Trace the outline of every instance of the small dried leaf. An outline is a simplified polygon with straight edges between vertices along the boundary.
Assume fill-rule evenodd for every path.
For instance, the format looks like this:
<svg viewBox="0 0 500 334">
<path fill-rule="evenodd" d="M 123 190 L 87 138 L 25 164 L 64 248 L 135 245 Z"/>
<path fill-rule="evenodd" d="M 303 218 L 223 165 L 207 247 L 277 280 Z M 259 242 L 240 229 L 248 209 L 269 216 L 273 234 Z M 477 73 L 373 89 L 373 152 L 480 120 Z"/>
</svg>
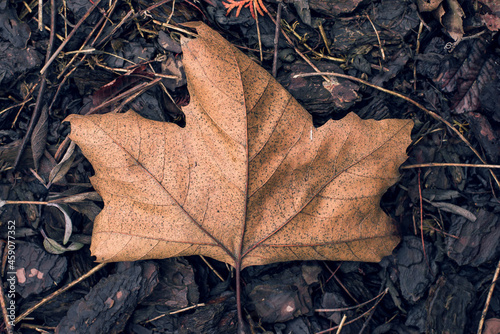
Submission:
<svg viewBox="0 0 500 334">
<path fill-rule="evenodd" d="M 31 137 L 31 141 L 32 151 L 35 168 L 35 170 L 38 170 L 39 164 L 39 160 L 43 154 L 45 150 L 46 142 L 48 131 L 48 106 L 44 105 L 42 109 L 40 117 L 34 129 Z"/>
<path fill-rule="evenodd" d="M 65 222 L 65 229 L 63 241 L 63 245 L 64 245 L 68 242 L 70 237 L 71 237 L 72 231 L 72 221 L 70 217 L 65 208 L 61 205 L 53 203 L 50 203 L 46 205 L 56 207 L 60 211 L 63 213 Z"/>
<path fill-rule="evenodd" d="M 56 241 L 50 238 L 46 237 L 43 242 L 44 247 L 46 251 L 52 254 L 59 255 L 57 254 L 62 254 L 68 251 L 76 251 L 80 249 L 84 246 L 84 244 L 76 242 L 72 242 L 68 247 L 65 247 L 61 245 Z"/>
<path fill-rule="evenodd" d="M 463 22 L 462 18 L 466 15 L 457 0 L 447 0 L 449 8 L 443 16 L 442 19 L 442 23 L 450 37 L 454 39 L 456 42 L 462 39 L 464 33 L 463 26 Z"/>
<path fill-rule="evenodd" d="M 91 192 L 81 193 L 72 195 L 54 200 L 55 202 L 68 203 L 73 203 L 89 201 L 97 201 L 101 202 L 102 198 L 97 192 L 93 191 Z"/>
<path fill-rule="evenodd" d="M 481 2 L 486 6 L 487 6 L 491 13 L 487 13 L 481 16 L 482 19 L 488 29 L 493 32 L 500 30 L 500 2 L 497 0 L 482 0 Z"/>
<path fill-rule="evenodd" d="M 71 141 L 71 143 L 62 159 L 51 171 L 49 177 L 49 183 L 56 183 L 63 179 L 66 174 L 69 170 L 74 159 L 74 155 L 75 143 Z"/>
<path fill-rule="evenodd" d="M 477 218 L 474 214 L 467 210 L 457 205 L 445 202 L 431 202 L 430 204 L 437 208 L 438 208 L 444 211 L 453 213 L 464 217 L 468 219 L 473 222 L 475 222 Z"/>
<path fill-rule="evenodd" d="M 417 2 L 418 8 L 420 12 L 431 12 L 437 9 L 442 2 L 444 0 L 417 0 Z"/>
</svg>

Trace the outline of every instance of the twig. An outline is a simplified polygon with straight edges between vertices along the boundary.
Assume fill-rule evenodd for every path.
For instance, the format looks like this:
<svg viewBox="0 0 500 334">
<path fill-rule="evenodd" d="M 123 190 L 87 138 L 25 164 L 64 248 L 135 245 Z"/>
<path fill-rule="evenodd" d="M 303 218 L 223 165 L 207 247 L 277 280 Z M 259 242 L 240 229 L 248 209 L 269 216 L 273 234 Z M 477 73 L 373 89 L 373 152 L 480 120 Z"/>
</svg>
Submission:
<svg viewBox="0 0 500 334">
<path fill-rule="evenodd" d="M 338 308 L 328 309 L 316 309 L 313 311 L 318 312 L 344 312 L 350 310 L 359 308 L 376 300 L 382 297 L 388 292 L 385 290 L 383 291 L 373 298 L 367 301 L 362 303 L 358 303 L 357 305 L 349 307 Z"/>
<path fill-rule="evenodd" d="M 387 293 L 389 289 L 385 289 L 383 294 L 382 295 L 371 308 L 356 318 L 353 319 L 343 324 L 345 325 L 353 323 L 362 318 L 366 315 L 373 311 Z M 334 330 L 338 328 L 340 325 L 315 333 L 318 334 L 324 334 L 329 333 Z"/>
<path fill-rule="evenodd" d="M 348 315 L 344 314 L 338 327 L 336 334 L 340 334 L 344 324 L 347 318 L 347 316 Z"/>
<path fill-rule="evenodd" d="M 43 0 L 38 0 L 38 27 L 39 31 L 43 31 Z"/>
<path fill-rule="evenodd" d="M 93 34 L 94 34 L 98 27 L 104 26 L 106 21 L 106 17 L 110 15 L 114 9 L 116 5 L 116 1 L 115 1 L 109 10 L 107 15 L 103 15 L 99 21 L 94 27 L 90 33 L 89 33 L 79 49 L 79 50 L 73 52 L 75 53 L 71 60 L 68 62 L 62 70 L 57 77 L 59 80 L 69 67 L 74 62 L 81 52 L 83 52 L 85 47 L 89 41 Z M 90 45 L 91 47 L 95 43 L 97 36 L 92 43 Z M 86 55 L 84 55 L 82 61 L 85 59 Z M 102 28 L 101 31 L 102 33 Z"/>
<path fill-rule="evenodd" d="M 41 306 L 74 286 L 92 275 L 104 267 L 108 263 L 101 263 L 77 279 L 68 284 L 60 289 L 55 291 L 48 296 L 44 298 L 17 317 L 13 324 L 19 323 L 23 319 Z"/>
<path fill-rule="evenodd" d="M 257 6 L 254 6 L 254 12 L 256 25 L 258 41 L 259 49 L 260 60 L 262 64 L 263 61 L 262 42 L 261 38 L 259 22 L 259 17 L 257 11 Z"/>
<path fill-rule="evenodd" d="M 279 0 L 278 5 L 276 17 L 275 27 L 274 46 L 274 52 L 272 70 L 272 74 L 276 79 L 277 73 L 277 68 L 278 52 L 279 46 L 280 26 L 281 18 L 283 3 L 282 5 L 282 0 Z"/>
<path fill-rule="evenodd" d="M 419 54 L 420 46 L 420 39 L 423 28 L 423 22 L 424 21 L 420 20 L 419 28 L 417 36 L 416 46 L 415 55 L 417 55 Z M 417 61 L 416 56 L 413 65 L 414 86 L 414 88 L 415 92 L 417 89 L 417 68 L 416 63 L 417 65 Z"/>
<path fill-rule="evenodd" d="M 309 65 L 317 72 L 321 72 L 303 53 L 299 51 L 290 38 L 283 29 L 282 27 L 281 29 L 283 35 L 287 41 L 290 46 L 294 48 L 295 52 Z M 333 80 L 327 76 L 323 76 L 323 77 L 327 83 L 332 84 L 338 84 L 338 82 L 334 77 L 333 79 L 335 80 Z M 276 24 L 276 20 L 268 13 L 268 15 L 272 21 Z"/>
<path fill-rule="evenodd" d="M 469 167 L 486 168 L 499 169 L 500 165 L 484 164 L 478 164 L 456 163 L 424 163 L 422 164 L 418 164 L 402 166 L 401 169 L 409 169 L 427 167 Z"/>
<path fill-rule="evenodd" d="M 381 53 L 382 60 L 386 61 L 385 60 L 385 55 L 384 51 L 379 34 L 376 28 L 368 14 L 366 14 L 366 18 L 367 17 L 375 32 L 379 45 Z"/>
<path fill-rule="evenodd" d="M 70 40 L 72 37 L 83 23 L 98 5 L 101 1 L 102 0 L 94 0 L 94 4 L 85 14 L 75 26 L 68 36 L 61 44 L 57 50 L 52 55 L 41 70 L 40 73 L 43 74 L 45 73 L 47 69 L 50 65 L 55 59 Z"/>
<path fill-rule="evenodd" d="M 482 334 L 482 330 L 485 319 L 491 300 L 500 272 L 500 261 L 499 261 L 496 268 L 492 282 L 487 297 L 484 308 L 482 312 L 481 318 L 479 324 L 477 334 Z"/>
<path fill-rule="evenodd" d="M 421 171 L 419 168 L 417 176 L 418 187 L 419 197 L 420 220 L 420 231 L 423 254 L 425 259 L 430 273 L 433 275 L 426 252 L 425 244 L 424 239 L 423 218 L 423 200 L 421 186 Z"/>
<path fill-rule="evenodd" d="M 177 310 L 168 312 L 160 315 L 151 319 L 149 319 L 143 322 L 145 324 L 152 322 L 161 318 L 167 315 L 172 315 L 188 311 L 189 310 L 194 309 L 200 307 L 204 307 L 205 305 L 205 303 L 201 303 L 193 305 Z"/>
<path fill-rule="evenodd" d="M 203 261 L 215 274 L 222 282 L 226 281 L 224 279 L 218 272 L 207 260 L 203 255 L 199 255 L 199 256 Z"/>
<path fill-rule="evenodd" d="M 323 40 L 323 42 L 329 55 L 331 54 L 331 50 L 330 50 L 327 36 L 322 23 L 320 22 L 318 26 L 320 33 L 321 36 Z"/>
<path fill-rule="evenodd" d="M 153 23 L 168 28 L 173 29 L 193 37 L 198 37 L 198 35 L 187 30 L 180 28 L 168 23 L 164 23 L 160 21 L 154 20 L 152 20 Z"/>
<path fill-rule="evenodd" d="M 314 76 L 330 76 L 339 77 L 359 82 L 363 84 L 381 91 L 401 98 L 414 105 L 425 112 L 430 116 L 435 119 L 442 122 L 448 126 L 471 150 L 479 159 L 479 160 L 485 164 L 487 164 L 486 160 L 480 154 L 460 132 L 441 116 L 434 112 L 429 110 L 419 103 L 403 95 L 398 93 L 381 87 L 370 83 L 364 80 L 351 76 L 337 73 L 329 72 L 321 72 L 317 73 L 306 73 L 294 75 L 293 78 L 301 77 Z M 493 173 L 492 169 L 489 169 L 490 173 L 495 181 L 498 187 L 500 188 L 500 181 L 497 176 Z"/>
<path fill-rule="evenodd" d="M 45 74 L 42 74 L 40 79 L 41 83 L 38 94 L 33 113 L 28 126 L 28 129 L 21 145 L 18 151 L 13 167 L 14 171 L 16 169 L 20 161 L 22 155 L 25 149 L 27 144 L 31 140 L 31 135 L 38 120 L 40 114 L 42 103 L 44 99 L 45 91 L 47 82 L 46 81 Z M 56 28 L 55 21 L 55 0 L 51 0 L 51 29 L 49 38 L 49 42 L 47 47 L 46 60 L 46 65 L 43 67 L 48 67 L 47 65 L 53 48 L 55 32 Z"/>
<path fill-rule="evenodd" d="M 149 82 L 145 82 L 140 84 L 109 100 L 95 107 L 91 108 L 87 114 L 88 115 L 93 114 L 102 109 L 109 106 L 114 103 L 123 99 L 139 91 L 146 90 L 152 87 L 162 80 L 161 78 L 156 78 Z"/>
</svg>

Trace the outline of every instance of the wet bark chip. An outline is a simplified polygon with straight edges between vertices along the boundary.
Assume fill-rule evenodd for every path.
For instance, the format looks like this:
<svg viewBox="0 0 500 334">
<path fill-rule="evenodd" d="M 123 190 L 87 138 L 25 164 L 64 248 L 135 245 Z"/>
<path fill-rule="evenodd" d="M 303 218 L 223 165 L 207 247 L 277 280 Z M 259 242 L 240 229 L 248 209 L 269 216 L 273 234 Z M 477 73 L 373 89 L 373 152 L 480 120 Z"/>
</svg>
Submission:
<svg viewBox="0 0 500 334">
<path fill-rule="evenodd" d="M 57 327 L 55 333 L 63 334 L 70 333 L 121 333 L 124 329 L 127 322 L 139 302 L 150 294 L 158 282 L 158 272 L 157 267 L 153 262 L 133 263 L 122 262 L 118 266 L 117 273 L 111 275 L 99 281 L 84 298 L 74 303 L 69 309 L 67 314 L 61 321 Z"/>
<path fill-rule="evenodd" d="M 476 267 L 498 256 L 500 248 L 498 241 L 500 238 L 500 220 L 498 215 L 487 211 L 481 208 L 477 216 L 477 220 L 473 223 L 462 216 L 454 219 L 451 227 L 449 233 L 459 238 L 447 238 L 446 245 L 448 256 L 454 260 L 460 265 L 470 265 Z"/>
<path fill-rule="evenodd" d="M 16 272 L 18 287 L 17 291 L 23 298 L 27 298 L 32 295 L 41 293 L 55 287 L 63 278 L 67 269 L 67 261 L 65 257 L 50 254 L 35 244 L 29 243 L 20 243 L 17 245 L 16 258 Z"/>
<path fill-rule="evenodd" d="M 456 334 L 465 333 L 465 327 L 466 323 L 469 318 L 468 314 L 469 308 L 473 301 L 474 297 L 474 289 L 472 285 L 466 278 L 456 275 L 451 275 L 446 277 L 442 276 L 437 280 L 436 284 L 432 287 L 427 302 L 427 328 L 426 332 L 431 334 L 438 333 L 454 333 Z"/>
</svg>

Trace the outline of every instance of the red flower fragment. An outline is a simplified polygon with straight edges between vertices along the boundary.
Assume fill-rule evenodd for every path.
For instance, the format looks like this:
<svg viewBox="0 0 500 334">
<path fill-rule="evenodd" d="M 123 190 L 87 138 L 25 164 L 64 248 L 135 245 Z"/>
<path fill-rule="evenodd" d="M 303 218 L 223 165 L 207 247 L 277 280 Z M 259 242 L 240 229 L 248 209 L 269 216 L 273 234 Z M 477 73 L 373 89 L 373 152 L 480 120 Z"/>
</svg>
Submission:
<svg viewBox="0 0 500 334">
<path fill-rule="evenodd" d="M 237 10 L 236 17 L 238 17 L 243 7 L 249 8 L 252 16 L 255 20 L 255 12 L 254 7 L 260 15 L 263 16 L 265 12 L 269 14 L 267 9 L 261 0 L 227 0 L 227 2 L 223 2 L 223 4 L 227 9 L 227 16 L 235 7 Z"/>
</svg>

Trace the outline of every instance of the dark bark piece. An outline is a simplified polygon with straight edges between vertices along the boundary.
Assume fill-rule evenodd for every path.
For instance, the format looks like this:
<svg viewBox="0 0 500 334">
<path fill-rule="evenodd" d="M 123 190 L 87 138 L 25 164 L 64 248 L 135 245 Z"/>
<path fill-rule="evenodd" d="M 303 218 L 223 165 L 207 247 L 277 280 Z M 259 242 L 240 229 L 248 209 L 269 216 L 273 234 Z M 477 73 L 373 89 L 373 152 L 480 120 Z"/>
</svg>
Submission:
<svg viewBox="0 0 500 334">
<path fill-rule="evenodd" d="M 500 108 L 497 107 L 500 105 L 500 77 L 498 79 L 490 83 L 485 85 L 483 89 L 480 93 L 479 98 L 482 108 L 481 112 L 490 117 L 497 122 L 500 122 Z"/>
<path fill-rule="evenodd" d="M 158 270 L 156 266 L 153 262 L 124 262 L 119 264 L 118 272 L 100 280 L 85 297 L 73 304 L 69 309 L 67 314 L 61 321 L 57 327 L 55 333 L 61 334 L 74 333 L 119 333 L 123 331 L 129 318 L 139 302 L 150 294 L 158 282 Z"/>
<path fill-rule="evenodd" d="M 390 323 L 386 323 L 377 327 L 372 333 L 373 334 L 419 334 L 420 332 L 414 329 L 409 328 L 406 326 L 402 324 L 392 322 Z"/>
<path fill-rule="evenodd" d="M 499 79 L 500 67 L 500 61 L 498 57 L 488 51 L 489 46 L 487 42 L 479 38 L 474 40 L 462 42 L 453 53 L 453 57 L 446 60 L 442 65 L 441 71 L 434 81 L 442 91 L 449 93 L 453 93 L 451 109 L 456 113 L 461 114 L 465 112 L 474 112 L 478 110 L 480 106 L 480 102 L 479 97 L 483 88 L 490 83 Z"/>
<path fill-rule="evenodd" d="M 171 258 L 160 261 L 160 277 L 159 282 L 152 294 L 141 303 L 144 305 L 161 305 L 165 306 L 169 309 L 180 309 L 199 302 L 199 296 L 198 287 L 195 281 L 193 268 L 189 265 L 185 259 L 181 258 Z"/>
<path fill-rule="evenodd" d="M 251 302 L 247 306 L 249 310 L 255 310 L 260 320 L 266 323 L 284 322 L 308 313 L 312 310 L 312 301 L 308 286 L 305 282 L 302 276 L 301 269 L 298 265 L 285 270 L 274 275 L 266 275 L 262 277 L 262 281 L 251 282 L 245 286 L 245 290 Z"/>
<path fill-rule="evenodd" d="M 327 292 L 322 295 L 321 300 L 321 309 L 332 309 L 349 307 L 349 306 L 340 292 Z M 332 321 L 336 324 L 340 324 L 343 315 L 346 315 L 348 319 L 352 319 L 356 317 L 356 313 L 355 310 L 349 310 L 347 311 L 323 312 L 319 314 Z M 359 332 L 361 327 L 360 322 L 356 322 L 345 326 L 347 330 L 353 330 Z"/>
<path fill-rule="evenodd" d="M 18 76 L 41 65 L 41 56 L 34 48 L 30 47 L 23 49 L 13 46 L 8 42 L 0 42 L 0 82 L 3 86 L 18 78 Z"/>
<path fill-rule="evenodd" d="M 379 32 L 385 29 L 400 35 L 404 36 L 413 29 L 417 27 L 420 21 L 417 12 L 416 7 L 411 1 L 401 0 L 382 0 L 379 5 L 374 6 L 370 13 L 370 15 L 374 23 L 379 26 L 378 28 Z"/>
<path fill-rule="evenodd" d="M 379 86 L 383 86 L 383 84 L 389 80 L 394 78 L 403 69 L 410 57 L 406 49 L 401 49 L 391 58 L 387 66 L 389 70 L 388 72 L 383 71 L 378 74 L 371 79 L 372 83 Z"/>
<path fill-rule="evenodd" d="M 309 334 L 313 334 L 319 332 L 323 329 L 316 320 L 315 322 L 313 317 L 300 317 L 289 321 L 284 324 L 278 323 L 275 324 L 274 327 L 276 334 L 287 334 L 292 333 Z"/>
<path fill-rule="evenodd" d="M 193 314 L 185 314 L 179 318 L 177 330 L 179 334 L 190 334 L 195 333 L 218 334 L 220 333 L 235 334 L 237 329 L 237 319 L 234 293 L 230 292 L 226 292 L 219 297 L 208 301 L 204 307 L 197 308 Z"/>
<path fill-rule="evenodd" d="M 22 49 L 26 48 L 27 43 L 31 35 L 31 31 L 29 27 L 26 23 L 20 21 L 14 8 L 8 5 L 11 3 L 7 1 L 3 1 L 0 10 L 0 37 L 4 39 L 9 41 L 14 47 Z M 7 7 L 4 7 L 6 3 Z"/>
<path fill-rule="evenodd" d="M 484 149 L 489 159 L 493 163 L 497 163 L 500 158 L 500 130 L 498 127 L 494 127 L 487 117 L 479 113 L 469 112 L 467 115 L 467 119 L 469 122 L 471 129 L 474 134 L 476 138 Z"/>
<path fill-rule="evenodd" d="M 39 161 L 45 150 L 46 143 L 48 131 L 48 105 L 43 105 L 40 117 L 33 131 L 31 138 L 31 142 L 33 158 L 34 163 L 35 167 L 35 170 L 38 170 L 39 165 Z"/>
<path fill-rule="evenodd" d="M 419 22 L 415 6 L 406 1 L 400 0 L 385 0 L 371 9 L 369 13 L 370 17 L 376 28 L 381 41 L 387 46 L 396 42 L 401 42 L 401 38 L 418 26 Z M 371 23 L 367 20 L 365 14 L 356 20 L 341 21 L 337 21 L 330 32 L 331 36 L 333 42 L 331 48 L 345 54 L 368 54 L 373 47 L 379 49 L 379 45 L 376 33 Z"/>
<path fill-rule="evenodd" d="M 27 298 L 32 295 L 41 293 L 55 287 L 54 283 L 59 284 L 67 271 L 67 261 L 65 257 L 50 254 L 38 246 L 32 243 L 17 243 L 15 268 L 17 268 L 15 275 L 17 278 L 17 288 L 16 292 L 20 294 L 23 298 Z M 8 273 L 14 270 L 7 268 Z"/>
<path fill-rule="evenodd" d="M 499 256 L 500 249 L 498 241 L 500 238 L 500 220 L 498 215 L 481 208 L 476 215 L 478 219 L 473 223 L 463 217 L 455 217 L 452 221 L 452 225 L 448 233 L 457 236 L 458 239 L 447 237 L 446 242 L 447 255 L 461 266 L 468 265 L 476 267 Z"/>
<path fill-rule="evenodd" d="M 317 113 L 326 116 L 336 111 L 346 110 L 352 106 L 360 97 L 356 93 L 360 86 L 346 79 L 339 79 L 340 85 L 335 85 L 330 91 L 323 86 L 324 79 L 320 77 L 293 78 L 294 74 L 311 72 L 310 66 L 302 62 L 295 62 L 284 66 L 285 71 L 280 71 L 277 80 L 296 99 L 302 104 L 307 106 L 307 110 L 311 113 Z M 315 63 L 322 72 L 328 72 L 343 73 L 339 66 L 329 63 Z"/>
<path fill-rule="evenodd" d="M 433 275 L 430 271 L 436 272 L 434 260 L 434 248 L 432 244 L 425 244 L 427 260 L 426 261 L 422 247 L 422 243 L 419 238 L 411 236 L 405 236 L 400 247 L 397 251 L 396 256 L 396 261 L 398 266 L 400 286 L 403 297 L 408 301 L 414 303 L 418 301 L 423 296 L 434 279 Z"/>
<path fill-rule="evenodd" d="M 448 276 L 441 276 L 433 287 L 427 300 L 427 333 L 433 334 L 450 333 L 458 334 L 465 333 L 466 323 L 471 318 L 468 312 L 473 301 L 475 292 L 473 286 L 466 278 L 456 275 L 450 275 Z"/>
<path fill-rule="evenodd" d="M 343 14 L 351 13 L 358 5 L 362 0 L 338 0 L 334 1 L 328 0 L 309 0 L 309 5 L 310 9 L 317 11 L 325 15 L 336 16 Z"/>
</svg>

